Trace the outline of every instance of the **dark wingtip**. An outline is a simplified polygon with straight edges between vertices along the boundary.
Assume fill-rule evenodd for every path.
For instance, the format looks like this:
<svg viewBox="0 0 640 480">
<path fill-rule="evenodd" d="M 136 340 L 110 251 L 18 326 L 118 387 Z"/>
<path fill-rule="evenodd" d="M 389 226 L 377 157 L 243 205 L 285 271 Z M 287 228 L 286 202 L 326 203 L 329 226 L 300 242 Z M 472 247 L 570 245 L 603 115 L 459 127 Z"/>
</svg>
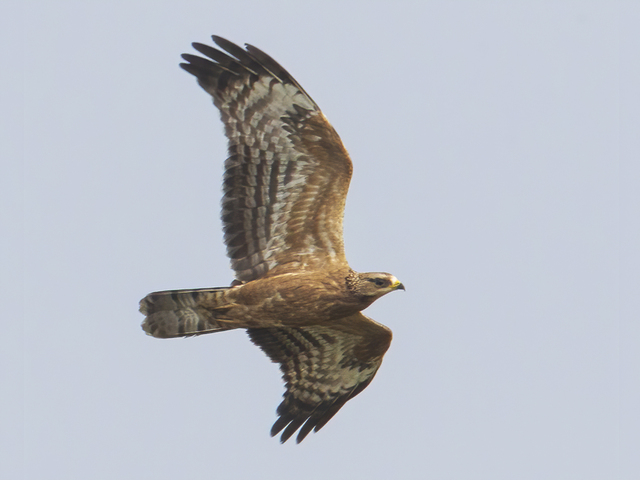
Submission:
<svg viewBox="0 0 640 480">
<path fill-rule="evenodd" d="M 220 43 L 231 43 L 230 41 L 223 37 L 216 35 L 212 35 L 211 37 L 212 39 L 216 44 L 221 46 Z"/>
<path fill-rule="evenodd" d="M 310 433 L 311 429 L 307 430 L 306 431 L 301 429 L 296 438 L 296 444 L 300 444 L 307 436 Z"/>
</svg>

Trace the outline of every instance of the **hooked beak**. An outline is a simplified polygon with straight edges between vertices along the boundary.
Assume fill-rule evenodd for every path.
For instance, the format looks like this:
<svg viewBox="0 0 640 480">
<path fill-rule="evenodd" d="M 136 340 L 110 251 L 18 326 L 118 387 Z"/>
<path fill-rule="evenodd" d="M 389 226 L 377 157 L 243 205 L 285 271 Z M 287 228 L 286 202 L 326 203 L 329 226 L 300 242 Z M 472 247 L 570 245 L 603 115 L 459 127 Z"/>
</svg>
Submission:
<svg viewBox="0 0 640 480">
<path fill-rule="evenodd" d="M 401 290 L 405 291 L 405 287 L 404 286 L 400 281 L 396 280 L 397 281 L 392 284 L 392 288 L 396 290 Z"/>
</svg>

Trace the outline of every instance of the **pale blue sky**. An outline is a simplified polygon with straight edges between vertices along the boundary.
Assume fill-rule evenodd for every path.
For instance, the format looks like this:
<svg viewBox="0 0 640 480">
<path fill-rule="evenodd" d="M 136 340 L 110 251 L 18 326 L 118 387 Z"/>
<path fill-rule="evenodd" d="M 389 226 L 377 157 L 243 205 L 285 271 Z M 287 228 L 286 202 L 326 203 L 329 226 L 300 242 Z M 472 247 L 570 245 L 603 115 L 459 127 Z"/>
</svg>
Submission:
<svg viewBox="0 0 640 480">
<path fill-rule="evenodd" d="M 16 479 L 390 479 L 636 479 L 639 466 L 640 396 L 640 248 L 640 117 L 640 4 L 636 2 L 317 2 L 186 2 L 8 2 L 12 15 L 1 15 L 2 193 L 2 294 L 6 297 L 0 363 L 3 378 L 0 477 Z M 211 33 L 261 48 L 285 66 L 322 108 L 350 151 L 355 169 L 345 216 L 346 255 L 354 269 L 393 272 L 408 290 L 384 297 L 365 313 L 394 330 L 394 341 L 374 382 L 319 432 L 300 445 L 282 444 L 268 436 L 283 390 L 278 369 L 240 331 L 172 341 L 144 336 L 138 300 L 153 290 L 227 285 L 232 277 L 221 238 L 219 204 L 226 145 L 217 111 L 192 77 L 178 68 L 181 52 L 193 53 L 190 42 L 209 42 Z"/>
</svg>

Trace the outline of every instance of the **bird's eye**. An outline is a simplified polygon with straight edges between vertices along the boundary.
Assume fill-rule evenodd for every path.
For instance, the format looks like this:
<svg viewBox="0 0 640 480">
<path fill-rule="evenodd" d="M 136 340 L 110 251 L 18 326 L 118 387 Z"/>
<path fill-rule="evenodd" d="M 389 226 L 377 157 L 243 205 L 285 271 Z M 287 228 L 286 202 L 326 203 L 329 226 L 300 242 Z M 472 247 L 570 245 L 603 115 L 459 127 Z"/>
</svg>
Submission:
<svg viewBox="0 0 640 480">
<path fill-rule="evenodd" d="M 385 285 L 385 280 L 378 278 L 376 279 L 375 280 L 375 285 L 379 287 L 381 287 Z"/>
</svg>

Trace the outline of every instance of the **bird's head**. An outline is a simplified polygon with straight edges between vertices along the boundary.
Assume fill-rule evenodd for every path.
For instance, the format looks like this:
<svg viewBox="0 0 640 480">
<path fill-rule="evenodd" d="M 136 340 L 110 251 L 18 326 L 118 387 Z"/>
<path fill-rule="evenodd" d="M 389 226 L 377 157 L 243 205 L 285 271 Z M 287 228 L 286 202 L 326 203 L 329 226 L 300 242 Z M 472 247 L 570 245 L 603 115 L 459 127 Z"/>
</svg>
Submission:
<svg viewBox="0 0 640 480">
<path fill-rule="evenodd" d="M 357 273 L 352 277 L 347 279 L 348 287 L 357 295 L 364 297 L 369 300 L 372 301 L 390 292 L 397 290 L 405 290 L 404 286 L 395 276 L 388 273 L 380 272 L 370 272 L 366 273 Z"/>
</svg>

